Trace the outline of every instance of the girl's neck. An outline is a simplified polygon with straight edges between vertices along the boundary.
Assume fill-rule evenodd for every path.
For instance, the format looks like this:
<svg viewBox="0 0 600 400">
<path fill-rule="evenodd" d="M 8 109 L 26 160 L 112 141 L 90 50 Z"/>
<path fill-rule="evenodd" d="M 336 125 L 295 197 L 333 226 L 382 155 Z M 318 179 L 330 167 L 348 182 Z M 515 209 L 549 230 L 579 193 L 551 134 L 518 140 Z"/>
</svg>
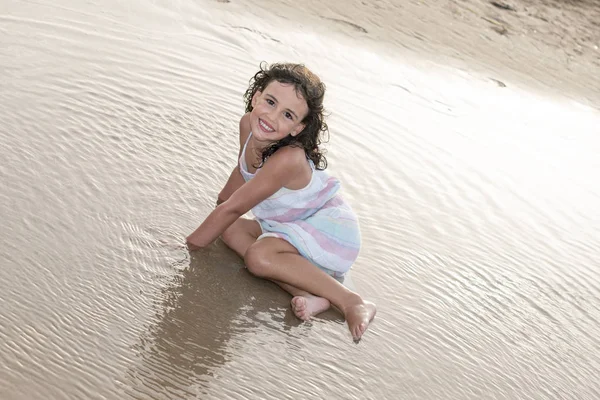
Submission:
<svg viewBox="0 0 600 400">
<path fill-rule="evenodd" d="M 260 165 L 262 161 L 262 156 L 264 149 L 270 145 L 270 143 L 266 143 L 260 142 L 256 139 L 254 135 L 252 135 L 248 143 L 247 147 L 246 152 L 252 161 L 251 164 L 254 165 Z"/>
<path fill-rule="evenodd" d="M 248 144 L 251 150 L 260 154 L 268 147 L 274 143 L 275 142 L 262 142 L 256 139 L 254 135 L 252 135 Z"/>
</svg>

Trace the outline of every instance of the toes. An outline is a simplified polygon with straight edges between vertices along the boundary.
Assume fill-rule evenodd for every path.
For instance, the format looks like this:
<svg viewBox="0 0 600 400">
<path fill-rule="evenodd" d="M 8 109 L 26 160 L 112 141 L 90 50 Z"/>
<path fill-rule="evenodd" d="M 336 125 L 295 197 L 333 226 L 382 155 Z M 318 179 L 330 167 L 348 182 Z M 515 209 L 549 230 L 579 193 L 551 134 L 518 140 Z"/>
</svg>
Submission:
<svg viewBox="0 0 600 400">
<path fill-rule="evenodd" d="M 293 311 L 296 312 L 298 310 L 297 299 L 298 298 L 293 298 L 291 301 L 291 306 Z"/>
<path fill-rule="evenodd" d="M 295 313 L 296 317 L 304 321 L 306 321 L 310 319 L 310 315 L 303 311 L 296 311 Z"/>
<path fill-rule="evenodd" d="M 306 308 L 306 301 L 302 298 L 300 298 L 296 303 L 296 310 L 300 311 L 304 311 Z"/>
<path fill-rule="evenodd" d="M 357 343 L 361 340 L 361 335 L 359 331 L 359 328 L 357 326 L 352 332 L 353 340 L 356 344 Z"/>
<path fill-rule="evenodd" d="M 292 308 L 293 311 L 297 318 L 302 319 L 300 320 L 306 321 L 310 319 L 310 313 L 307 312 L 307 308 L 306 299 L 300 296 L 296 297 L 294 297 L 291 302 Z"/>
<path fill-rule="evenodd" d="M 300 315 L 300 319 L 304 320 L 302 321 L 306 321 L 310 320 L 310 315 L 304 313 Z"/>
<path fill-rule="evenodd" d="M 364 323 L 359 324 L 358 331 L 359 329 L 359 336 L 362 337 L 362 336 L 365 332 L 367 327 L 367 324 L 363 322 Z"/>
<path fill-rule="evenodd" d="M 368 326 L 368 324 L 364 322 L 362 322 L 350 330 L 354 341 L 356 343 L 360 342 L 360 341 Z"/>
<path fill-rule="evenodd" d="M 295 307 L 296 310 L 302 310 L 305 308 L 306 304 L 305 300 L 303 297 L 297 296 L 299 297 L 294 297 L 291 302 L 292 302 L 292 306 Z"/>
</svg>

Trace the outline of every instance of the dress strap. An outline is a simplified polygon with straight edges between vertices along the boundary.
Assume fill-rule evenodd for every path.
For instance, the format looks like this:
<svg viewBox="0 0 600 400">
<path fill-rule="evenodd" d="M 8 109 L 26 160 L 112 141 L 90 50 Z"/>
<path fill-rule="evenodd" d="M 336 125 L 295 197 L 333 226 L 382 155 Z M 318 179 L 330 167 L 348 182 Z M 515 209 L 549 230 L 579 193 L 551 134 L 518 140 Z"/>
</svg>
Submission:
<svg viewBox="0 0 600 400">
<path fill-rule="evenodd" d="M 252 135 L 252 132 L 250 132 L 242 150 L 239 160 L 239 163 L 243 170 L 247 172 L 248 170 L 246 162 L 245 154 L 246 152 L 247 146 L 249 142 Z"/>
<path fill-rule="evenodd" d="M 243 152 L 245 153 L 245 148 L 246 150 L 247 144 L 248 144 L 250 139 L 252 135 L 252 132 L 250 132 L 247 139 L 246 140 L 245 145 L 244 143 L 244 148 Z"/>
</svg>

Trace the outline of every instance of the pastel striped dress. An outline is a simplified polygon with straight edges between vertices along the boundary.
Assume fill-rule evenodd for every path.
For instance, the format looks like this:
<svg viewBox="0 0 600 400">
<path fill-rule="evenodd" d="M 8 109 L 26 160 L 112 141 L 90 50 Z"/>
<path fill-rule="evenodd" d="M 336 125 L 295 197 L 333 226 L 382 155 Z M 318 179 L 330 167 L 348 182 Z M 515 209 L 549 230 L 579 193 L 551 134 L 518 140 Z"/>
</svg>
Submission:
<svg viewBox="0 0 600 400">
<path fill-rule="evenodd" d="M 338 277 L 342 276 L 349 270 L 359 254 L 361 240 L 358 220 L 352 209 L 337 193 L 341 186 L 339 180 L 330 176 L 324 171 L 316 169 L 312 160 L 307 160 L 311 166 L 312 174 L 310 183 L 304 188 L 297 190 L 282 188 L 274 194 L 260 203 L 251 210 L 261 226 L 263 233 L 259 238 L 268 237 L 278 237 L 291 243 L 301 255 L 331 275 Z M 252 133 L 250 133 L 239 159 L 239 169 L 245 181 L 251 180 L 256 174 L 249 173 L 245 159 L 245 152 Z"/>
</svg>

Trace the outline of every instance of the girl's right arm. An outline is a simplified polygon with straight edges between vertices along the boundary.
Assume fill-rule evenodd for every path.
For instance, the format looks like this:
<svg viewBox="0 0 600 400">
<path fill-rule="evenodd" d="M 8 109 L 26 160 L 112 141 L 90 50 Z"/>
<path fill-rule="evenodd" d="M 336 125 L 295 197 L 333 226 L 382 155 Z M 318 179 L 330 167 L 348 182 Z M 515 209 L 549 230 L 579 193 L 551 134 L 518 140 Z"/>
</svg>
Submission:
<svg viewBox="0 0 600 400">
<path fill-rule="evenodd" d="M 242 186 L 245 182 L 239 170 L 239 163 L 236 163 L 236 165 L 231 173 L 227 182 L 218 195 L 217 204 L 218 205 L 226 201 L 238 188 Z M 239 128 L 240 136 L 239 134 L 240 146 L 238 156 L 238 161 L 244 146 L 250 132 L 249 113 L 247 113 L 240 119 Z"/>
<path fill-rule="evenodd" d="M 209 245 L 215 240 L 234 222 L 258 204 L 272 195 L 285 186 L 305 170 L 307 166 L 305 153 L 302 149 L 287 146 L 280 149 L 268 159 L 252 179 L 240 186 L 226 201 L 219 205 L 207 216 L 199 227 L 186 238 L 190 250 L 201 248 Z"/>
<path fill-rule="evenodd" d="M 239 168 L 239 161 L 238 161 L 225 185 L 218 195 L 216 206 L 218 206 L 228 200 L 245 182 Z M 239 136 L 240 147 L 237 160 L 240 158 L 246 141 L 250 133 L 249 113 L 247 113 L 240 119 L 239 128 L 240 135 Z M 188 247 L 191 251 L 199 249 L 201 247 L 191 244 L 188 239 Z"/>
</svg>

